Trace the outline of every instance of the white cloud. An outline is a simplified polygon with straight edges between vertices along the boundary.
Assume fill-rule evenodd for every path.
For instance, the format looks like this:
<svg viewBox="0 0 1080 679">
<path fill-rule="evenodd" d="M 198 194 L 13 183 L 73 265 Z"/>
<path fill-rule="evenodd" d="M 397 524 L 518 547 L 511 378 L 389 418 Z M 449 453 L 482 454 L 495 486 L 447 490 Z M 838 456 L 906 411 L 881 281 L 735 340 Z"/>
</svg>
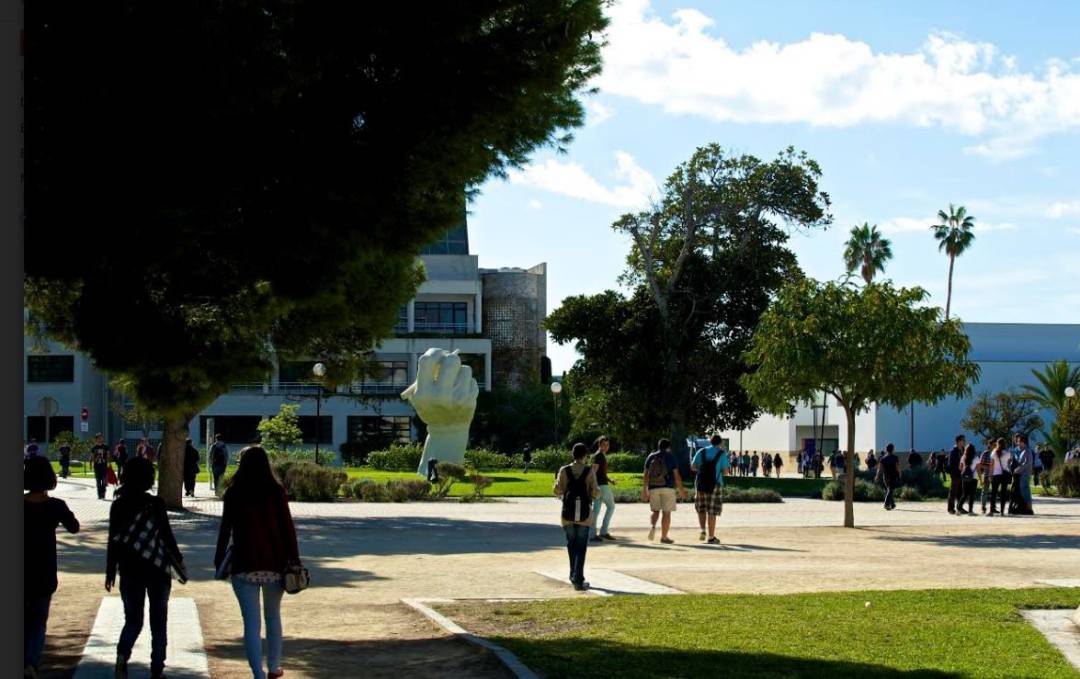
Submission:
<svg viewBox="0 0 1080 679">
<path fill-rule="evenodd" d="M 586 102 L 586 124 L 589 126 L 597 126 L 613 117 L 616 114 L 614 109 L 594 99 L 591 99 Z"/>
<path fill-rule="evenodd" d="M 524 170 L 513 170 L 509 172 L 509 179 L 512 184 L 524 185 L 575 198 L 625 209 L 640 209 L 647 206 L 649 199 L 656 191 L 656 182 L 650 173 L 639 166 L 629 153 L 620 151 L 615 153 L 616 165 L 613 176 L 620 182 L 612 187 L 605 186 L 593 177 L 578 163 L 549 159 L 542 163 L 529 165 Z"/>
<path fill-rule="evenodd" d="M 1045 215 L 1050 218 L 1057 219 L 1069 216 L 1080 216 L 1080 200 L 1075 201 L 1065 201 L 1053 203 L 1045 210 Z"/>
<path fill-rule="evenodd" d="M 940 223 L 940 219 L 935 216 L 922 218 L 894 217 L 877 225 L 883 233 L 895 234 L 906 233 L 929 233 L 932 225 Z M 977 219 L 974 228 L 975 233 L 982 233 L 996 231 L 1011 231 L 1017 228 L 1015 224 L 1010 222 L 994 222 L 982 221 Z"/>
<path fill-rule="evenodd" d="M 1080 127 L 1080 72 L 1067 62 L 1052 59 L 1037 71 L 1018 71 L 1013 57 L 999 54 L 995 45 L 968 41 L 948 33 L 932 33 L 920 49 L 909 53 L 876 53 L 869 44 L 837 34 L 813 33 L 803 41 L 787 43 L 759 41 L 739 51 L 709 32 L 714 20 L 697 10 L 681 9 L 666 20 L 652 14 L 649 0 L 625 0 L 612 8 L 603 71 L 596 83 L 602 92 L 660 106 L 670 113 L 697 115 L 720 121 L 755 123 L 800 123 L 839 127 L 878 122 L 941 127 L 980 139 L 968 146 L 969 153 L 1000 160 L 1030 153 L 1042 136 Z"/>
<path fill-rule="evenodd" d="M 1073 234 L 1080 235 L 1080 227 L 1071 227 L 1067 229 L 1067 231 Z"/>
<path fill-rule="evenodd" d="M 535 199 L 531 199 L 528 203 L 528 207 L 531 209 L 538 210 L 542 208 L 542 204 L 539 200 Z"/>
</svg>

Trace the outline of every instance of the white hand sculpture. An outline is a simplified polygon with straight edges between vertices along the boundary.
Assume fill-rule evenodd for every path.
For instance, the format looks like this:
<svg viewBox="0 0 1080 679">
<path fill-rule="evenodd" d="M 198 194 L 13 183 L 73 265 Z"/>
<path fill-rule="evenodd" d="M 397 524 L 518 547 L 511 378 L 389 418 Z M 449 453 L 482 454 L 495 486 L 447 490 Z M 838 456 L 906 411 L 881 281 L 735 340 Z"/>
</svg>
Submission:
<svg viewBox="0 0 1080 679">
<path fill-rule="evenodd" d="M 457 351 L 450 352 L 440 348 L 431 348 L 418 359 L 417 380 L 400 395 L 404 399 L 410 401 L 423 421 L 427 424 L 428 432 L 423 454 L 417 473 L 426 477 L 428 460 L 435 459 L 441 462 L 461 463 L 464 459 L 470 425 L 475 411 L 479 390 L 470 366 L 463 365 Z"/>
</svg>

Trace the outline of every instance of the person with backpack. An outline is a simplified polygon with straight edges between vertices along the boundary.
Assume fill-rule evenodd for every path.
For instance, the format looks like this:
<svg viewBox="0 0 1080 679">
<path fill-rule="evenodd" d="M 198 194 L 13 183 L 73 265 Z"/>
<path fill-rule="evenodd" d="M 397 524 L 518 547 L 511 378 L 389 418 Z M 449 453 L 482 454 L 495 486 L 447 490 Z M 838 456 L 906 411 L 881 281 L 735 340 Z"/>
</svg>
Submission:
<svg viewBox="0 0 1080 679">
<path fill-rule="evenodd" d="M 879 461 L 875 478 L 875 483 L 880 479 L 884 481 L 886 492 L 884 503 L 884 509 L 892 511 L 896 506 L 894 493 L 901 485 L 901 475 L 899 458 L 894 454 L 895 446 L 890 442 L 885 449 L 885 453 Z"/>
<path fill-rule="evenodd" d="M 655 538 L 657 520 L 661 518 L 661 543 L 670 544 L 674 542 L 669 536 L 671 513 L 676 510 L 676 493 L 685 500 L 686 494 L 676 460 L 670 449 L 670 441 L 662 438 L 658 443 L 657 449 L 646 458 L 644 469 L 644 478 L 642 496 L 643 500 L 649 502 L 651 511 L 650 528 L 648 535 L 650 541 Z"/>
<path fill-rule="evenodd" d="M 183 466 L 185 494 L 188 497 L 195 497 L 195 487 L 200 465 L 200 457 L 198 449 L 194 447 L 193 443 L 191 438 L 187 438 L 185 443 L 184 462 Z"/>
<path fill-rule="evenodd" d="M 588 448 L 584 443 L 574 443 L 572 451 L 573 462 L 560 468 L 557 474 L 553 492 L 562 502 L 561 524 L 565 532 L 570 570 L 570 581 L 576 591 L 583 591 L 589 589 L 589 583 L 584 578 L 584 568 L 591 522 L 590 511 L 594 500 L 600 497 L 600 490 L 591 466 L 587 464 Z"/>
<path fill-rule="evenodd" d="M 220 496 L 223 489 L 221 489 L 221 478 L 226 472 L 228 461 L 228 449 L 224 442 L 221 434 L 216 434 L 214 442 L 210 450 L 209 458 L 214 489 Z"/>
<path fill-rule="evenodd" d="M 605 436 L 600 436 L 595 443 L 596 452 L 592 460 L 592 471 L 601 494 L 593 503 L 592 512 L 592 526 L 591 531 L 592 541 L 597 542 L 616 539 L 608 532 L 615 506 L 614 496 L 610 486 L 616 483 L 614 479 L 608 477 L 608 465 L 606 455 L 610 447 L 609 439 Z M 599 522 L 599 516 L 602 505 L 605 509 L 603 522 Z"/>
<path fill-rule="evenodd" d="M 715 536 L 716 519 L 722 514 L 724 484 L 723 479 L 724 470 L 728 469 L 728 456 L 721 446 L 722 438 L 718 435 L 713 435 L 710 440 L 711 446 L 697 450 L 691 463 L 691 469 L 696 473 L 695 482 L 695 509 L 698 515 L 701 530 L 699 540 L 715 545 L 721 543 Z M 709 533 L 706 539 L 706 525 Z"/>
<path fill-rule="evenodd" d="M 144 607 L 148 598 L 151 636 L 151 678 L 156 679 L 164 677 L 167 642 L 167 614 L 172 581 L 175 576 L 182 585 L 187 582 L 187 574 L 183 559 L 170 526 L 164 500 L 148 493 L 154 482 L 154 466 L 148 459 L 137 457 L 128 461 L 124 469 L 116 499 L 110 509 L 105 590 L 112 592 L 118 571 L 125 621 L 117 646 L 116 679 L 127 679 L 127 668 L 132 649 L 143 628 Z"/>
<path fill-rule="evenodd" d="M 26 459 L 24 466 L 24 547 L 24 586 L 23 590 L 24 610 L 24 678 L 36 677 L 45 643 L 47 624 L 52 598 L 58 587 L 56 529 L 61 525 L 70 533 L 78 533 L 81 528 L 78 521 L 63 500 L 49 497 L 48 493 L 56 487 L 57 479 L 49 461 L 40 455 Z"/>
</svg>

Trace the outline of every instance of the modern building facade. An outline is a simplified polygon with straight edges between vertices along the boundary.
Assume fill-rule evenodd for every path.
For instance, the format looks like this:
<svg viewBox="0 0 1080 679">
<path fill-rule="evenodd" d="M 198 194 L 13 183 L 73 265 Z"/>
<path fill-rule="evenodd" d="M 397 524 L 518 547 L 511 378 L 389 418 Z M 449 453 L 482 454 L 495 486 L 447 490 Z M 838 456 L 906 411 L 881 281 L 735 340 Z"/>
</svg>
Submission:
<svg viewBox="0 0 1080 679">
<path fill-rule="evenodd" d="M 320 389 L 311 371 L 315 361 L 278 361 L 265 382 L 235 385 L 190 422 L 191 438 L 203 444 L 209 427 L 233 445 L 255 441 L 259 420 L 275 415 L 282 404 L 297 403 L 305 445 L 311 447 L 317 440 L 329 459 L 341 459 L 342 444 L 374 445 L 415 440 L 423 427 L 411 406 L 398 396 L 415 378 L 418 357 L 433 346 L 458 351 L 483 391 L 502 385 L 513 387 L 539 378 L 546 351 L 546 335 L 540 323 L 546 315 L 546 267 L 480 269 L 478 256 L 470 253 L 466 222 L 422 250 L 427 277 L 415 296 L 401 310 L 394 334 L 375 347 L 374 358 L 382 370 L 376 377 L 331 389 Z M 91 413 L 88 429 L 103 432 L 111 443 L 119 438 L 136 439 L 144 434 L 136 425 L 124 424 L 105 378 L 84 355 L 49 342 L 39 347 L 28 336 L 25 341 L 24 436 L 45 439 L 44 421 L 39 413 L 42 398 L 53 398 L 59 403 L 49 431 L 50 439 L 61 429 L 79 432 L 80 409 L 86 407 Z M 150 439 L 161 439 L 160 424 L 149 424 Z"/>
<path fill-rule="evenodd" d="M 972 388 L 972 397 L 964 399 L 946 399 L 933 406 L 917 403 L 900 409 L 875 405 L 855 417 L 855 446 L 857 451 L 880 450 L 890 441 L 901 451 L 915 449 L 921 452 L 951 448 L 955 435 L 962 433 L 974 441 L 973 432 L 964 431 L 961 424 L 975 396 L 983 392 L 995 393 L 1035 382 L 1031 370 L 1042 370 L 1048 363 L 1063 359 L 1080 366 L 1080 324 L 1058 324 L 965 323 L 964 330 L 971 342 L 970 358 L 980 366 L 980 380 Z M 815 403 L 798 405 L 792 418 L 763 415 L 750 429 L 725 431 L 721 434 L 733 449 L 789 453 L 819 446 L 826 455 L 846 447 L 847 425 L 845 413 L 832 397 L 819 398 Z M 1053 419 L 1050 413 L 1042 412 L 1042 417 L 1048 424 Z"/>
</svg>

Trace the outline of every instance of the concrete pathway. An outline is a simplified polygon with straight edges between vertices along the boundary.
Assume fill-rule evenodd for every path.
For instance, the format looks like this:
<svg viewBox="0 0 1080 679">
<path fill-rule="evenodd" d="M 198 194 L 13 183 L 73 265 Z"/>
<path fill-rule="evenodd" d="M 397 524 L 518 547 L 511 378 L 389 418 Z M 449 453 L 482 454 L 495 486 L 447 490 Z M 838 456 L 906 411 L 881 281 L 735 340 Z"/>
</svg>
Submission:
<svg viewBox="0 0 1080 679">
<path fill-rule="evenodd" d="M 1043 634 L 1052 645 L 1059 649 L 1066 658 L 1076 669 L 1080 672 L 1080 627 L 1073 620 L 1074 611 L 1066 609 L 1060 610 L 1030 610 L 1022 612 L 1023 616 Z"/>
<path fill-rule="evenodd" d="M 589 593 L 600 596 L 625 595 L 659 595 L 682 594 L 679 590 L 624 574 L 615 570 L 599 568 L 586 568 L 586 578 L 590 585 Z M 568 583 L 566 569 L 544 569 L 534 571 L 539 574 L 557 581 Z"/>
<path fill-rule="evenodd" d="M 193 598 L 170 598 L 167 630 L 168 644 L 165 671 L 169 679 L 209 679 L 209 671 L 197 609 Z M 74 679 L 113 679 L 116 659 L 116 647 L 124 622 L 123 604 L 119 596 L 103 597 L 88 641 L 74 675 Z M 129 661 L 129 673 L 132 678 L 149 676 L 151 637 L 149 626 L 149 608 L 147 603 L 144 613 L 144 624 Z"/>
</svg>

